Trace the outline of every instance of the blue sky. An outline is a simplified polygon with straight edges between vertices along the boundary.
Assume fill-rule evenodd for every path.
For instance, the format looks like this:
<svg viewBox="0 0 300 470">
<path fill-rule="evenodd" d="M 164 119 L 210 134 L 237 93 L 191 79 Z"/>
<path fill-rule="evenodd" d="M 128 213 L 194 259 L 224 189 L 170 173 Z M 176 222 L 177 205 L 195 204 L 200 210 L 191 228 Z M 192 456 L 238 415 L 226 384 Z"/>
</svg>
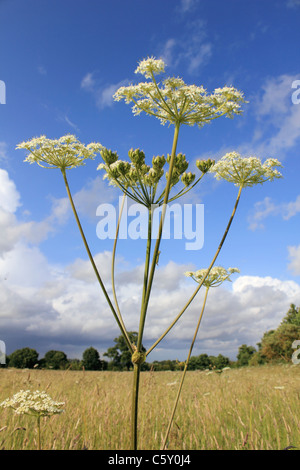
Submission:
<svg viewBox="0 0 300 470">
<path fill-rule="evenodd" d="M 6 101 L 0 107 L 0 221 L 2 237 L 0 244 L 0 340 L 5 341 L 8 354 L 25 345 L 37 349 L 41 356 L 50 349 L 64 350 L 69 357 L 81 357 L 82 352 L 91 345 L 104 353 L 119 333 L 96 283 L 69 207 L 62 178 L 58 170 L 48 171 L 23 162 L 26 154 L 14 148 L 20 142 L 43 134 L 52 139 L 72 132 L 84 143 L 95 141 L 118 152 L 124 160 L 130 148 L 142 148 L 148 158 L 171 152 L 173 129 L 148 116 L 135 117 L 126 103 L 112 101 L 112 95 L 123 84 L 136 83 L 139 78 L 134 72 L 139 61 L 149 56 L 165 59 L 168 75 L 181 77 L 189 84 L 203 85 L 210 93 L 216 88 L 231 85 L 244 92 L 247 104 L 243 105 L 244 114 L 231 120 L 222 117 L 202 129 L 181 126 L 178 151 L 186 154 L 192 172 L 197 158 L 219 158 L 233 149 L 246 156 L 254 155 L 264 159 L 274 157 L 282 162 L 283 179 L 244 190 L 232 228 L 216 264 L 226 267 L 237 266 L 241 271 L 230 284 L 211 291 L 194 353 L 223 354 L 234 359 L 241 344 L 256 345 L 266 330 L 277 327 L 291 303 L 300 304 L 300 242 L 299 238 L 300 196 L 299 190 L 300 114 L 299 93 L 292 86 L 300 80 L 299 55 L 300 0 L 227 0 L 151 0 L 72 1 L 66 0 L 1 0 L 0 5 L 0 80 L 5 83 Z M 202 250 L 185 250 L 185 240 L 163 240 L 145 332 L 145 345 L 150 346 L 182 307 L 195 286 L 182 275 L 186 270 L 207 267 L 218 245 L 235 201 L 238 188 L 209 176 L 181 203 L 204 204 L 204 244 Z M 90 246 L 109 290 L 112 240 L 99 240 L 95 230 L 100 219 L 96 215 L 97 206 L 105 203 L 118 204 L 119 193 L 102 180 L 98 159 L 68 173 L 69 181 Z M 137 330 L 145 245 L 143 240 L 120 240 L 118 245 L 116 283 L 125 321 L 129 330 Z M 150 356 L 148 360 L 186 357 L 202 298 L 201 292 L 175 329 Z"/>
</svg>

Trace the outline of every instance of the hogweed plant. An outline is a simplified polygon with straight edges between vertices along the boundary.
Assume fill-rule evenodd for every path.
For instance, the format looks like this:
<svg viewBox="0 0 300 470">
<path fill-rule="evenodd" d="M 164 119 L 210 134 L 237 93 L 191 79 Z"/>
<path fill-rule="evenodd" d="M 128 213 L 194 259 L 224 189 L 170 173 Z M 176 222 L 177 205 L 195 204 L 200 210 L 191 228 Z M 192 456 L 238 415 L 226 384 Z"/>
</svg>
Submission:
<svg viewBox="0 0 300 470">
<path fill-rule="evenodd" d="M 55 402 L 46 392 L 37 390 L 33 392 L 29 390 L 21 390 L 12 397 L 7 399 L 0 403 L 0 407 L 13 409 L 17 415 L 26 415 L 33 416 L 37 421 L 38 442 L 37 445 L 39 450 L 41 450 L 41 418 L 48 418 L 53 415 L 61 414 L 63 411 L 64 402 Z"/>
<path fill-rule="evenodd" d="M 241 105 L 245 102 L 243 93 L 232 87 L 217 88 L 210 95 L 202 86 L 188 85 L 180 78 L 170 77 L 157 81 L 157 76 L 165 73 L 165 62 L 153 58 L 149 58 L 140 62 L 135 72 L 144 75 L 146 81 L 118 89 L 113 98 L 117 101 L 124 100 L 126 104 L 131 104 L 134 115 L 145 113 L 158 119 L 164 125 L 174 126 L 173 140 L 170 155 L 154 155 L 150 165 L 142 149 L 130 149 L 128 153 L 129 160 L 120 159 L 118 154 L 98 143 L 82 144 L 71 134 L 56 140 L 48 139 L 44 136 L 19 144 L 16 148 L 28 150 L 26 161 L 48 168 L 57 168 L 61 170 L 72 209 L 91 263 L 98 281 L 132 356 L 133 372 L 131 430 L 131 449 L 137 449 L 138 411 L 139 384 L 141 368 L 148 355 L 170 331 L 189 306 L 205 283 L 224 243 L 236 212 L 243 188 L 275 179 L 282 176 L 276 168 L 282 165 L 275 159 L 269 159 L 262 163 L 260 159 L 255 157 L 245 158 L 234 151 L 226 155 L 217 162 L 211 159 L 205 160 L 197 160 L 195 172 L 189 170 L 189 164 L 184 154 L 176 152 L 181 125 L 197 126 L 201 129 L 205 125 L 222 116 L 231 118 L 242 113 Z M 147 351 L 143 352 L 142 344 L 145 324 L 155 271 L 157 267 L 167 204 L 181 197 L 194 188 L 207 174 L 212 174 L 218 179 L 224 179 L 238 186 L 238 194 L 225 231 L 209 266 L 201 278 L 197 277 L 198 285 L 194 292 L 166 330 Z M 97 169 L 104 172 L 104 177 L 112 185 L 120 189 L 123 194 L 123 204 L 126 197 L 146 207 L 148 212 L 148 238 L 146 244 L 143 285 L 137 342 L 132 345 L 118 304 L 114 280 L 114 266 L 118 234 L 122 212 L 121 207 L 113 249 L 111 276 L 112 280 L 113 299 L 110 298 L 92 256 L 76 210 L 67 179 L 67 170 L 86 164 L 86 159 L 94 159 L 100 153 L 102 160 Z M 153 213 L 157 207 L 162 207 L 157 236 L 152 247 L 152 225 Z"/>
</svg>

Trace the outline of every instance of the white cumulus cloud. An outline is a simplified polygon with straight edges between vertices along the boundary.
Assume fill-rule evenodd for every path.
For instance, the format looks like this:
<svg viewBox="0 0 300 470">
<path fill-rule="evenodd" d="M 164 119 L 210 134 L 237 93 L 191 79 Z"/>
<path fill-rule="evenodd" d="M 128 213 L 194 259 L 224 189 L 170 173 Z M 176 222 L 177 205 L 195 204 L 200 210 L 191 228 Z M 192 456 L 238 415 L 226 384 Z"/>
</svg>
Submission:
<svg viewBox="0 0 300 470">
<path fill-rule="evenodd" d="M 296 246 L 290 246 L 288 247 L 288 251 L 290 262 L 288 265 L 288 268 L 296 275 L 300 275 L 300 245 Z"/>
<path fill-rule="evenodd" d="M 20 195 L 16 188 L 15 183 L 11 180 L 7 171 L 0 168 L 0 207 L 6 211 L 12 213 L 14 213 L 21 204 L 20 199 Z"/>
</svg>

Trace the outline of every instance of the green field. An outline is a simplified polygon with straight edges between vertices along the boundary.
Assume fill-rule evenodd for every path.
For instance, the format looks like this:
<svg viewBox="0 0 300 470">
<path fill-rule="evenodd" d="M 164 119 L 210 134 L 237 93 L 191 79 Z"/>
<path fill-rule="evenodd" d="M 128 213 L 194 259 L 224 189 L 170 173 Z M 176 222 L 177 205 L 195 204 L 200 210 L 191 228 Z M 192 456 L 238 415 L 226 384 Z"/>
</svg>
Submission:
<svg viewBox="0 0 300 470">
<path fill-rule="evenodd" d="M 300 448 L 300 366 L 287 364 L 226 370 L 221 373 L 202 371 L 188 371 L 167 447 L 173 450 L 256 450 L 279 450 L 291 445 Z M 64 413 L 43 419 L 41 427 L 43 449 L 125 450 L 130 448 L 130 411 L 132 374 L 128 372 L 107 372 L 0 369 L 0 402 L 21 390 L 45 390 L 55 400 L 65 402 Z M 143 372 L 141 378 L 139 441 L 139 449 L 160 450 L 180 378 L 180 372 Z M 0 409 L 0 450 L 37 449 L 37 432 L 35 418 L 27 416 L 18 416 L 10 409 Z"/>
</svg>

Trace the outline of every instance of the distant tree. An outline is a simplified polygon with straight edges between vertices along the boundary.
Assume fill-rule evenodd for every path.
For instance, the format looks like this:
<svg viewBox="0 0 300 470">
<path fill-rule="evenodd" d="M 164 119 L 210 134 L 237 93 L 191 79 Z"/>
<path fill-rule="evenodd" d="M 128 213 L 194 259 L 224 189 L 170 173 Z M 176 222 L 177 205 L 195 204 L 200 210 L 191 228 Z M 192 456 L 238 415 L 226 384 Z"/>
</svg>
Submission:
<svg viewBox="0 0 300 470">
<path fill-rule="evenodd" d="M 210 360 L 207 354 L 202 354 L 198 356 L 191 356 L 189 361 L 188 370 L 204 370 L 209 368 L 210 364 Z"/>
<path fill-rule="evenodd" d="M 78 359 L 68 359 L 68 361 L 70 365 L 70 369 L 73 370 L 81 370 L 82 368 L 82 361 Z"/>
<path fill-rule="evenodd" d="M 111 359 L 111 364 L 108 366 L 112 369 L 113 368 L 121 370 L 129 370 L 132 366 L 131 358 L 131 354 L 125 341 L 124 337 L 121 335 L 114 339 L 115 346 L 108 348 L 107 352 L 103 355 Z M 138 332 L 129 332 L 128 335 L 130 340 L 133 345 L 137 343 Z M 144 347 L 142 347 L 142 351 L 146 351 Z"/>
<path fill-rule="evenodd" d="M 178 370 L 178 361 L 176 360 L 167 360 L 157 361 L 157 360 L 150 364 L 144 363 L 143 366 L 145 365 L 145 369 L 143 370 L 150 370 L 151 368 L 156 371 L 171 371 Z"/>
<path fill-rule="evenodd" d="M 245 344 L 244 344 L 239 347 L 239 348 L 237 356 L 237 365 L 240 366 L 247 366 L 252 356 L 256 351 L 256 349 L 252 346 L 248 346 Z"/>
<path fill-rule="evenodd" d="M 291 324 L 295 325 L 300 326 L 300 307 L 297 308 L 294 304 L 290 304 L 290 307 L 288 311 L 281 324 Z"/>
<path fill-rule="evenodd" d="M 82 365 L 86 370 L 101 370 L 102 368 L 102 364 L 100 358 L 99 352 L 94 348 L 90 347 L 83 352 L 83 356 Z"/>
<path fill-rule="evenodd" d="M 293 353 L 292 344 L 295 340 L 300 340 L 300 326 L 290 323 L 286 322 L 281 324 L 276 330 L 272 330 L 265 333 L 261 341 L 260 352 L 261 356 L 268 361 L 281 360 L 290 361 Z"/>
<path fill-rule="evenodd" d="M 221 354 L 220 353 L 217 357 L 213 356 L 213 357 L 211 356 L 209 357 L 212 367 L 218 369 L 224 369 L 222 368 L 227 367 L 230 365 L 230 361 L 229 358 L 226 357 Z"/>
<path fill-rule="evenodd" d="M 68 360 L 66 355 L 63 351 L 50 350 L 45 354 L 44 359 L 42 365 L 43 365 L 47 368 L 54 369 L 65 369 L 68 364 Z"/>
<path fill-rule="evenodd" d="M 39 355 L 35 349 L 32 349 L 28 347 L 24 347 L 26 348 L 19 349 L 15 351 L 10 355 L 9 354 L 8 359 L 9 367 L 22 368 L 33 368 L 37 363 L 38 365 L 38 355 Z"/>
<path fill-rule="evenodd" d="M 266 359 L 262 356 L 260 351 L 257 351 L 251 356 L 248 365 L 251 366 L 256 366 L 264 364 L 266 361 Z"/>
</svg>

